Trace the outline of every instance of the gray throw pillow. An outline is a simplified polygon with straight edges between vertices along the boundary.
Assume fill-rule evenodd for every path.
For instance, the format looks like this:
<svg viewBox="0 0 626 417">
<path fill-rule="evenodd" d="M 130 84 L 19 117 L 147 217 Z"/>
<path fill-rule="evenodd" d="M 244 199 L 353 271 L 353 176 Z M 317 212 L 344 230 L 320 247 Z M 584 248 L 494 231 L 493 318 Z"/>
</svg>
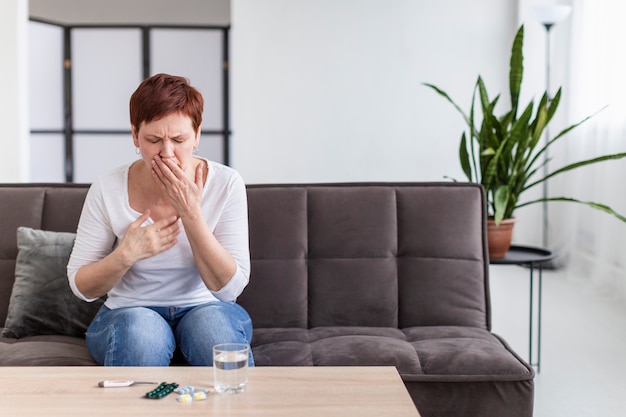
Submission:
<svg viewBox="0 0 626 417">
<path fill-rule="evenodd" d="M 87 327 L 104 301 L 104 298 L 91 303 L 78 299 L 72 292 L 69 286 L 66 268 L 75 238 L 75 233 L 57 232 L 38 230 L 20 226 L 17 230 L 17 240 L 18 252 L 16 260 L 15 277 L 6 320 L 1 336 L 16 338 L 38 335 L 55 335 L 84 336 Z"/>
</svg>

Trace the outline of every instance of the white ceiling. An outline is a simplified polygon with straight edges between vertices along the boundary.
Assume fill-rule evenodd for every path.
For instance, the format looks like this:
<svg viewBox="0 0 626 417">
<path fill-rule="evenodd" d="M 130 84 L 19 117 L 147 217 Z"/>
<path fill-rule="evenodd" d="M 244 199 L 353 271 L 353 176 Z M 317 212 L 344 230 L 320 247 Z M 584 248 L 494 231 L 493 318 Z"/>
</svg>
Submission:
<svg viewBox="0 0 626 417">
<path fill-rule="evenodd" d="M 29 17 L 66 24 L 177 24 L 200 25 L 218 25 L 222 26 L 230 24 L 230 0 L 86 0 L 29 0 Z"/>
</svg>

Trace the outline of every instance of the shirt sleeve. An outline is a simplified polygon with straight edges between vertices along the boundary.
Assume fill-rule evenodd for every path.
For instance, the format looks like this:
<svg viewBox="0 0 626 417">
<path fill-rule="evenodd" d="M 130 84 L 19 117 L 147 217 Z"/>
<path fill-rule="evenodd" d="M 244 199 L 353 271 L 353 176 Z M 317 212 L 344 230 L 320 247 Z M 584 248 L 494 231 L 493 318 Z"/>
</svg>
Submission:
<svg viewBox="0 0 626 417">
<path fill-rule="evenodd" d="M 116 240 L 116 237 L 111 228 L 105 208 L 101 185 L 98 180 L 92 184 L 87 194 L 78 225 L 76 239 L 69 260 L 67 269 L 69 285 L 73 293 L 79 298 L 85 301 L 90 302 L 97 300 L 99 298 L 87 298 L 79 291 L 76 285 L 76 275 L 79 269 L 83 266 L 97 261 L 103 258 L 110 253 Z"/>
<path fill-rule="evenodd" d="M 212 292 L 215 297 L 222 301 L 234 301 L 243 291 L 249 281 L 250 269 L 250 261 L 248 227 L 248 213 L 246 187 L 239 174 L 234 171 L 228 187 L 227 200 L 220 218 L 214 230 L 215 237 L 236 261 L 237 267 L 236 271 L 227 284 L 218 291 Z"/>
</svg>

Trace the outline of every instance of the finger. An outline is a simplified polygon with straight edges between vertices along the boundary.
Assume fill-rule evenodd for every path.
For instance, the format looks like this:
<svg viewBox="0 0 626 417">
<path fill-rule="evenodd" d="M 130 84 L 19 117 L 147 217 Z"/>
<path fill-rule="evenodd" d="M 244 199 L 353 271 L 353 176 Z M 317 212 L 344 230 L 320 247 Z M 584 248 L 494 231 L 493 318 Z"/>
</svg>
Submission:
<svg viewBox="0 0 626 417">
<path fill-rule="evenodd" d="M 170 158 L 164 159 L 158 156 L 154 159 L 156 159 L 161 169 L 163 174 L 172 180 L 181 179 L 185 176 L 184 172 L 177 163 L 176 159 Z"/>
<path fill-rule="evenodd" d="M 135 228 L 139 227 L 149 218 L 150 214 L 150 210 L 148 209 L 142 214 L 134 221 L 129 225 L 129 229 L 131 227 Z"/>
<path fill-rule="evenodd" d="M 173 226 L 177 226 L 178 217 L 176 216 L 172 216 L 159 220 L 153 224 L 157 230 L 162 230 L 170 228 Z"/>
<path fill-rule="evenodd" d="M 155 245 L 155 254 L 169 249 L 175 245 L 178 241 L 177 237 L 180 231 L 180 227 L 176 221 L 162 228 L 158 229 L 153 229 L 156 240 L 154 241 Z M 155 223 L 155 228 L 158 225 Z"/>
<path fill-rule="evenodd" d="M 198 188 L 202 189 L 203 187 L 203 167 L 204 163 L 200 162 L 197 167 L 196 169 L 195 176 L 195 183 Z"/>
<path fill-rule="evenodd" d="M 175 238 L 168 240 L 161 248 L 160 252 L 166 251 L 166 250 L 170 249 L 175 246 L 178 241 L 176 238 Z"/>
<path fill-rule="evenodd" d="M 152 161 L 152 172 L 155 177 L 158 181 L 160 184 L 164 185 L 166 181 L 166 172 L 163 171 L 165 167 L 163 163 L 160 159 L 158 161 L 156 156 Z"/>
</svg>

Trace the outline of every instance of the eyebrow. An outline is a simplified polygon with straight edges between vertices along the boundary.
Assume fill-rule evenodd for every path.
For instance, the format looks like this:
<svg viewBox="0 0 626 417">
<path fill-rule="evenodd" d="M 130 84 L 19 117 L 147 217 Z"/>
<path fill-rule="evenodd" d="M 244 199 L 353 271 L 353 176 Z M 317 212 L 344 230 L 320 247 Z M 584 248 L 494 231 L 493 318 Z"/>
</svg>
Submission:
<svg viewBox="0 0 626 417">
<path fill-rule="evenodd" d="M 172 140 L 181 139 L 186 139 L 190 136 L 184 133 L 180 133 L 170 137 L 168 138 Z M 145 136 L 146 138 L 163 139 L 163 136 L 162 136 L 155 134 L 146 134 Z"/>
</svg>

